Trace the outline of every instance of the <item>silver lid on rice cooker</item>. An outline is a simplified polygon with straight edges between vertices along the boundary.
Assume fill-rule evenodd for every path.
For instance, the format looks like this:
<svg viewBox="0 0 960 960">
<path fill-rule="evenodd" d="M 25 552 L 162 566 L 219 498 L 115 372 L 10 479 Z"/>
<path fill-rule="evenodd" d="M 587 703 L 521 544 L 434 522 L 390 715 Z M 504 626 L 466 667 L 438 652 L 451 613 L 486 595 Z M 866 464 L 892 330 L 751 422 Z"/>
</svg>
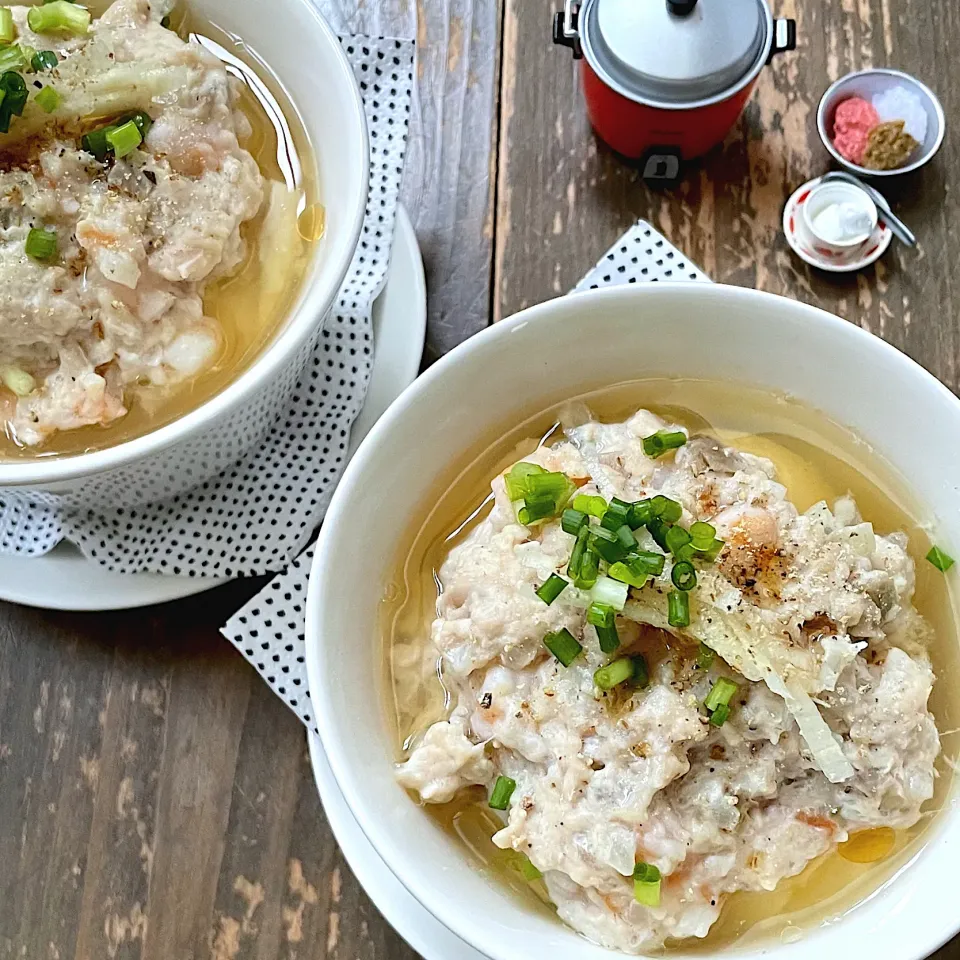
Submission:
<svg viewBox="0 0 960 960">
<path fill-rule="evenodd" d="M 603 81 L 630 99 L 656 106 L 687 108 L 726 98 L 754 78 L 775 48 L 774 23 L 766 0 L 586 0 L 580 6 L 577 25 L 584 56 Z"/>
</svg>

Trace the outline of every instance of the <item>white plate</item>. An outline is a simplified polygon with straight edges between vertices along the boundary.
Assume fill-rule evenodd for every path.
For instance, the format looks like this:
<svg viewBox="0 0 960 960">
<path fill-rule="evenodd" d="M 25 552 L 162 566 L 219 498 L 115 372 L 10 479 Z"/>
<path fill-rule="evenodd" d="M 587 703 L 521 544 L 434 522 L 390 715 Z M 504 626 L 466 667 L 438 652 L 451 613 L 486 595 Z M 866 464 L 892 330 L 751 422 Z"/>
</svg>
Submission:
<svg viewBox="0 0 960 960">
<path fill-rule="evenodd" d="M 64 542 L 44 557 L 32 558 L 0 556 L 0 599 L 42 608 L 81 611 L 127 609 L 154 604 L 194 595 L 227 582 L 223 579 L 178 577 L 153 574 L 124 575 L 111 573 L 86 559 L 75 545 Z M 403 206 L 399 206 L 391 264 L 385 288 L 373 306 L 373 320 L 376 351 L 366 403 L 351 432 L 351 453 L 391 402 L 418 375 L 426 328 L 426 289 L 422 262 L 413 226 Z"/>
<path fill-rule="evenodd" d="M 312 767 L 327 820 L 348 864 L 367 894 L 386 919 L 405 941 L 426 960 L 489 960 L 485 956 L 463 941 L 437 920 L 404 888 L 376 852 L 354 818 L 335 780 L 318 736 L 311 732 L 308 737 Z"/>
</svg>

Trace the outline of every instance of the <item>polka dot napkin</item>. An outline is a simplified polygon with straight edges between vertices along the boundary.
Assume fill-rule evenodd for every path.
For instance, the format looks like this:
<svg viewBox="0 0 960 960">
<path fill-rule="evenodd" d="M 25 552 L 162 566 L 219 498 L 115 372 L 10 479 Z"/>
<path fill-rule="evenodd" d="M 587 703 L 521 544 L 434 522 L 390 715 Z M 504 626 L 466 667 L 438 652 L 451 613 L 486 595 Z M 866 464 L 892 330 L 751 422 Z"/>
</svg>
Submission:
<svg viewBox="0 0 960 960">
<path fill-rule="evenodd" d="M 413 86 L 414 42 L 353 36 L 341 41 L 358 79 L 363 96 L 371 143 L 370 193 L 360 242 L 346 279 L 284 417 L 264 442 L 226 473 L 185 494 L 145 506 L 105 512 L 65 512 L 39 504 L 0 501 L 0 553 L 39 557 L 66 538 L 76 544 L 87 558 L 120 573 L 149 572 L 188 576 L 233 577 L 281 570 L 306 545 L 322 517 L 345 463 L 351 426 L 363 406 L 373 360 L 371 308 L 387 277 L 407 137 Z"/>
<path fill-rule="evenodd" d="M 316 731 L 310 700 L 305 662 L 306 653 L 304 631 L 307 587 L 314 550 L 312 544 L 286 571 L 272 581 L 228 621 L 221 631 L 255 667 L 274 691 L 297 715 L 310 730 Z M 574 292 L 621 284 L 675 280 L 710 281 L 707 277 L 648 223 L 641 220 L 621 237 L 578 284 Z"/>
</svg>

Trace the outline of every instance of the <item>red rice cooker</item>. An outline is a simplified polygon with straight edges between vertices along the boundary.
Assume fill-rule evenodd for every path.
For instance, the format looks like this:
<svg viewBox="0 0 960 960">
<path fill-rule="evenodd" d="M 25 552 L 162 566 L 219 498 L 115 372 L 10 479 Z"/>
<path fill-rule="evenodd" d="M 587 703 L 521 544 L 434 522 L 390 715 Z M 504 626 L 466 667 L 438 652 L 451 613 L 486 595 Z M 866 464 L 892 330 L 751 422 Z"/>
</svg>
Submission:
<svg viewBox="0 0 960 960">
<path fill-rule="evenodd" d="M 671 182 L 679 178 L 681 161 L 701 155 L 723 141 L 749 98 L 759 74 L 774 54 L 796 48 L 796 22 L 789 19 L 774 20 L 767 0 L 582 0 L 565 0 L 564 10 L 554 18 L 554 42 L 573 48 L 575 58 L 582 60 L 582 80 L 589 118 L 598 136 L 616 152 L 632 160 L 641 159 L 644 178 Z"/>
</svg>

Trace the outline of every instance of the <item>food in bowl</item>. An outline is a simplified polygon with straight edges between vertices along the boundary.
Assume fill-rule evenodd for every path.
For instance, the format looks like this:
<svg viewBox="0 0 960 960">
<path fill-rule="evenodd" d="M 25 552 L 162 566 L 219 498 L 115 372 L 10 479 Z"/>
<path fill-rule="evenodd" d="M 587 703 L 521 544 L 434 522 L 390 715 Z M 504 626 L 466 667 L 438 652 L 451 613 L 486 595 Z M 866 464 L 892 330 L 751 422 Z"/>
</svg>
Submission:
<svg viewBox="0 0 960 960">
<path fill-rule="evenodd" d="M 919 97 L 905 85 L 895 85 L 875 95 L 869 101 L 859 97 L 851 97 L 840 102 L 836 108 L 833 124 L 833 143 L 838 152 L 850 162 L 871 170 L 892 170 L 907 164 L 925 140 L 928 122 L 927 114 Z"/>
<path fill-rule="evenodd" d="M 86 451 L 114 444 L 152 430 L 204 402 L 235 376 L 277 329 L 304 270 L 311 236 L 299 236 L 297 219 L 309 191 L 296 156 L 304 141 L 299 130 L 280 145 L 273 127 L 285 134 L 296 125 L 295 110 L 285 110 L 285 122 L 269 117 L 243 81 L 255 76 L 233 57 L 229 68 L 194 36 L 184 41 L 170 22 L 170 4 L 118 0 L 95 21 L 84 8 L 58 0 L 39 7 L 0 8 L 1 66 L 0 137 L 0 266 L 5 287 L 0 309 L 0 417 L 5 433 L 0 458 Z M 286 154 L 287 177 L 277 164 Z"/>
<path fill-rule="evenodd" d="M 635 405 L 597 395 L 589 403 L 610 417 L 576 410 L 550 430 L 550 414 L 533 421 L 548 434 L 539 444 L 531 423 L 509 434 L 438 499 L 388 592 L 387 638 L 403 755 L 397 778 L 482 856 L 512 869 L 577 931 L 605 946 L 632 954 L 706 937 L 712 945 L 829 902 L 835 912 L 842 888 L 855 900 L 871 892 L 915 845 L 936 803 L 939 742 L 932 661 L 955 646 L 955 626 L 941 575 L 950 559 L 924 542 L 924 534 L 865 477 L 820 447 L 774 433 L 733 435 L 711 426 L 709 414 L 747 404 L 782 424 L 768 397 L 732 387 L 660 383 Z M 484 474 L 492 492 L 485 498 L 470 482 Z M 821 437 L 837 429 L 809 414 Z M 863 459 L 862 445 L 848 439 L 851 460 Z"/>
</svg>

